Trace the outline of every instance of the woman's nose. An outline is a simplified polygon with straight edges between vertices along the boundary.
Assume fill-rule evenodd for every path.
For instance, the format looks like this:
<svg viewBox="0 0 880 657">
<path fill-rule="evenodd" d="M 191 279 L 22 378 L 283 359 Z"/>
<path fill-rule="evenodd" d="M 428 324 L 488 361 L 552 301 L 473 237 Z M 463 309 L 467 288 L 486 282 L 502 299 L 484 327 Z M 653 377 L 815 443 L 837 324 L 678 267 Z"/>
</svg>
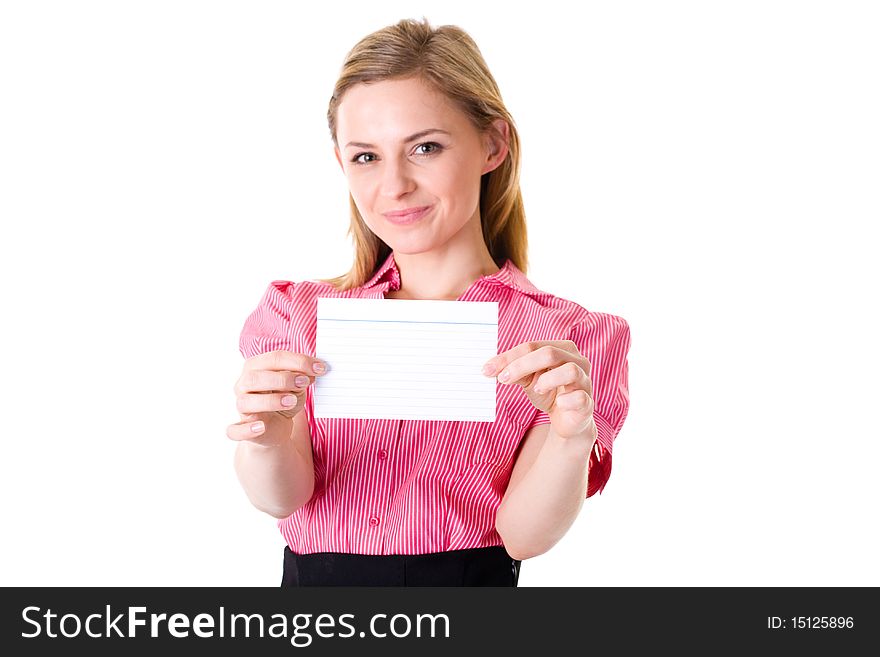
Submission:
<svg viewBox="0 0 880 657">
<path fill-rule="evenodd" d="M 385 166 L 382 174 L 381 187 L 381 194 L 387 197 L 398 197 L 413 190 L 414 186 L 414 181 L 405 163 L 389 161 Z"/>
</svg>

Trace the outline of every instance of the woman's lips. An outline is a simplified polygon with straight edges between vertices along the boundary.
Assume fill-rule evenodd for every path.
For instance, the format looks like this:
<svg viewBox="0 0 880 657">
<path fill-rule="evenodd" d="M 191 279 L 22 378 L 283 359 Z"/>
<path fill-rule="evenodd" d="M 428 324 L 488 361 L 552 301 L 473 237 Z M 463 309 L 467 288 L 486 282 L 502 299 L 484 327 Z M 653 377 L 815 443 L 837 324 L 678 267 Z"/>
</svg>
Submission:
<svg viewBox="0 0 880 657">
<path fill-rule="evenodd" d="M 405 225 L 413 223 L 419 220 L 427 214 L 434 206 L 427 206 L 425 207 L 419 208 L 405 214 L 395 213 L 385 213 L 384 215 L 388 221 L 396 225 Z"/>
</svg>

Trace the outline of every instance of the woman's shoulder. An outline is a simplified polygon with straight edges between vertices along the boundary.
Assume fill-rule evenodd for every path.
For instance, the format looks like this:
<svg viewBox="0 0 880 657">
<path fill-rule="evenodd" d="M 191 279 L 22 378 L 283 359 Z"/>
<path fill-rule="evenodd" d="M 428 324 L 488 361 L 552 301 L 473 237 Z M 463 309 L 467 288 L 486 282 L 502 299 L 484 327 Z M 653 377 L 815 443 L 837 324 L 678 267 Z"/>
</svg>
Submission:
<svg viewBox="0 0 880 657">
<path fill-rule="evenodd" d="M 329 284 L 314 280 L 296 281 L 284 279 L 271 280 L 266 288 L 259 302 L 246 319 L 240 337 L 240 351 L 246 358 L 268 351 L 282 349 L 310 353 L 308 343 L 313 341 L 315 309 L 318 297 L 332 295 L 333 287 Z"/>
<path fill-rule="evenodd" d="M 319 280 L 309 280 L 295 281 L 284 279 L 278 279 L 270 282 L 266 290 L 266 295 L 280 295 L 290 300 L 301 300 L 336 291 L 336 288 L 330 284 Z"/>
<path fill-rule="evenodd" d="M 591 309 L 571 299 L 542 290 L 537 290 L 522 297 L 522 303 L 529 307 L 524 313 L 524 309 L 515 309 L 515 312 L 522 313 L 527 316 L 531 315 L 536 319 L 540 319 L 568 327 L 580 324 L 611 322 L 626 322 L 623 318 L 610 312 Z"/>
</svg>

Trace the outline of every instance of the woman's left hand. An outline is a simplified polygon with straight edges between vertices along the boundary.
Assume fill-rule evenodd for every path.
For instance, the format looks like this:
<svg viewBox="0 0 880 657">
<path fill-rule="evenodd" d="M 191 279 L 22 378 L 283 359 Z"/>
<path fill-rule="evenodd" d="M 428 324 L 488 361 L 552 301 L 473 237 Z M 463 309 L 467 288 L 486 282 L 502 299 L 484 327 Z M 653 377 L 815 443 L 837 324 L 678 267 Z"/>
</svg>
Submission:
<svg viewBox="0 0 880 657">
<path fill-rule="evenodd" d="M 575 343 L 569 340 L 524 342 L 490 359 L 482 371 L 485 375 L 492 376 L 498 373 L 497 380 L 503 384 L 517 384 L 522 386 L 533 405 L 548 414 L 553 431 L 563 439 L 588 434 L 592 442 L 596 439 L 597 431 L 593 417 L 592 383 L 589 375 L 591 368 L 590 362 L 579 352 Z"/>
</svg>

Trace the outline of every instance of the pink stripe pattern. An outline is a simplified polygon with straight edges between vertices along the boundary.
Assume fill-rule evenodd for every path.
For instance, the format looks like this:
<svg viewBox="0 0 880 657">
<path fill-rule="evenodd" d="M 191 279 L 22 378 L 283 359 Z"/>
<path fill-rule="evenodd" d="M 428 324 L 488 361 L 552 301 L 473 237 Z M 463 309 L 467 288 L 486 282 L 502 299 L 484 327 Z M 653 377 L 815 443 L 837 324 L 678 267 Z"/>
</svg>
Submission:
<svg viewBox="0 0 880 657">
<path fill-rule="evenodd" d="M 417 554 L 503 545 L 495 526 L 496 513 L 513 470 L 517 448 L 532 427 L 549 423 L 549 417 L 532 405 L 520 386 L 497 384 L 496 422 L 314 418 L 313 389 L 307 391 L 305 410 L 311 435 L 316 484 L 312 499 L 297 511 L 277 524 L 290 549 L 296 553 L 335 552 L 378 555 Z M 627 353 L 630 345 L 629 325 L 620 316 L 588 311 L 575 303 L 538 290 L 509 259 L 497 273 L 477 279 L 457 300 L 462 301 L 499 302 L 499 354 L 525 341 L 572 340 L 590 362 L 598 440 L 590 456 L 587 497 L 603 491 L 611 473 L 612 444 L 624 424 L 629 405 Z M 400 275 L 392 253 L 364 286 L 342 292 L 323 282 L 272 280 L 255 310 L 247 317 L 240 338 L 240 351 L 245 358 L 279 349 L 315 356 L 317 297 L 334 297 L 383 299 L 386 293 L 400 288 Z"/>
</svg>

